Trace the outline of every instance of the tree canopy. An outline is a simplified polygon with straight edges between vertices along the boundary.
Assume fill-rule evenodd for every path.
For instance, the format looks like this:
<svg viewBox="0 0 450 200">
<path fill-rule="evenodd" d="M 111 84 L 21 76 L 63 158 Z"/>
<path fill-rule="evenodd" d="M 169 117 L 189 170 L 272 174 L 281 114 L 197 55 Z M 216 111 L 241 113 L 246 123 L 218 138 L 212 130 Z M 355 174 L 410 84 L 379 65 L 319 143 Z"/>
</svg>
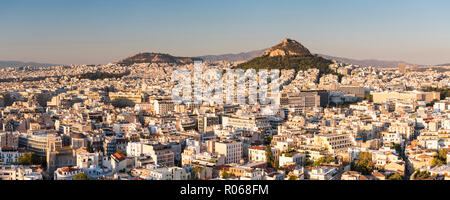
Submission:
<svg viewBox="0 0 450 200">
<path fill-rule="evenodd" d="M 236 68 L 245 69 L 294 69 L 297 71 L 306 71 L 311 68 L 317 68 L 321 73 L 326 74 L 337 74 L 330 69 L 329 66 L 332 62 L 324 58 L 314 55 L 315 56 L 310 55 L 306 56 L 295 56 L 291 55 L 289 56 L 272 56 L 274 57 L 266 56 L 258 57 L 251 60 L 245 63 L 239 64 Z"/>
<path fill-rule="evenodd" d="M 400 174 L 396 173 L 393 174 L 388 177 L 388 180 L 403 180 L 403 178 Z"/>
<path fill-rule="evenodd" d="M 42 158 L 38 156 L 34 153 L 25 153 L 24 155 L 19 157 L 18 160 L 19 164 L 24 165 L 40 165 L 44 164 L 45 161 L 44 158 Z"/>
<path fill-rule="evenodd" d="M 354 161 L 352 164 L 352 170 L 357 171 L 363 174 L 364 175 L 370 175 L 373 171 L 373 164 L 372 157 L 371 153 L 367 152 L 360 152 L 358 155 L 358 160 Z"/>
<path fill-rule="evenodd" d="M 79 173 L 75 175 L 73 179 L 74 180 L 88 180 L 89 179 L 87 175 L 84 173 Z"/>
<path fill-rule="evenodd" d="M 422 171 L 416 170 L 413 176 L 414 179 L 426 179 L 430 177 L 432 175 L 427 171 Z"/>
<path fill-rule="evenodd" d="M 433 159 L 431 164 L 432 166 L 436 166 L 444 164 L 446 164 L 447 156 L 447 152 L 444 150 L 439 150 L 438 149 L 437 154 Z"/>
<path fill-rule="evenodd" d="M 322 164 L 326 163 L 330 163 L 335 162 L 335 158 L 331 156 L 324 156 L 326 157 L 322 157 L 318 159 L 312 164 L 314 168 L 315 167 L 320 166 Z"/>
</svg>

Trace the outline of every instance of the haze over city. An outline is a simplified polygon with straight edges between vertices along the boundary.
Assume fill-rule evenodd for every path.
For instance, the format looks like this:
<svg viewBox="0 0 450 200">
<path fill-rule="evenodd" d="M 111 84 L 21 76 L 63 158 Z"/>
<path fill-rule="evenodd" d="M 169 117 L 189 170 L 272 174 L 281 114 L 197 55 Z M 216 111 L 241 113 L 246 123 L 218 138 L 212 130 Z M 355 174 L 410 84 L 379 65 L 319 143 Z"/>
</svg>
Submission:
<svg viewBox="0 0 450 200">
<path fill-rule="evenodd" d="M 310 49 L 314 53 L 357 59 L 374 59 L 403 61 L 414 64 L 439 64 L 450 63 L 450 29 L 448 25 L 450 1 L 441 0 L 426 1 L 416 0 L 403 0 L 389 1 L 385 0 L 361 1 L 354 0 L 282 1 L 251 0 L 247 1 L 208 1 L 204 0 L 182 1 L 129 1 L 107 0 L 90 1 L 86 0 L 68 1 L 44 0 L 40 1 L 22 0 L 3 0 L 0 4 L 0 24 L 2 28 L 0 35 L 0 60 L 27 61 L 61 64 L 103 64 L 117 61 L 125 57 L 141 52 L 160 52 L 178 56 L 197 56 L 243 52 L 262 49 L 277 43 L 284 38 L 294 38 Z"/>
<path fill-rule="evenodd" d="M 167 199 L 215 198 L 219 196 L 255 195 L 256 199 L 279 199 L 280 193 L 300 196 L 305 194 L 362 197 L 352 185 L 340 184 L 346 189 L 333 191 L 334 186 L 319 187 L 302 181 L 318 180 L 334 182 L 340 180 L 450 180 L 450 41 L 448 24 L 450 3 L 443 1 L 385 0 L 334 1 L 277 1 L 253 0 L 231 1 L 94 1 L 7 1 L 0 2 L 0 165 L 0 181 L 35 180 L 47 181 L 98 180 L 93 187 L 55 189 L 53 185 L 37 192 L 17 187 L 26 193 L 41 194 L 45 191 L 63 191 L 68 194 L 91 191 L 103 194 L 143 194 L 149 197 L 160 195 Z M 146 182 L 145 189 L 113 189 L 97 189 L 101 182 L 126 180 Z M 389 186 L 404 198 L 404 194 L 435 191 L 435 189 L 406 190 Z M 365 195 L 383 191 L 382 199 L 390 192 L 362 184 Z M 309 191 L 307 185 L 321 189 L 319 193 Z M 178 180 L 158 184 L 157 180 Z"/>
</svg>

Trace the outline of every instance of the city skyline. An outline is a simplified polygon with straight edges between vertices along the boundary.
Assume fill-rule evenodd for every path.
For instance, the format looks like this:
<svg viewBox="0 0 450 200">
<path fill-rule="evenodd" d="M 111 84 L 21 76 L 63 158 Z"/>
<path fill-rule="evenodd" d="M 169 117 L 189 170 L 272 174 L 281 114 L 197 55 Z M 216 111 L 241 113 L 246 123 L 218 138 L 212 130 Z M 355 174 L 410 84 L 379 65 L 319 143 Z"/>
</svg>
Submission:
<svg viewBox="0 0 450 200">
<path fill-rule="evenodd" d="M 177 1 L 166 2 L 160 1 L 135 1 L 131 2 L 111 1 L 39 1 L 3 1 L 0 10 L 0 23 L 6 28 L 0 34 L 0 60 L 12 60 L 64 64 L 103 64 L 116 61 L 140 52 L 160 52 L 178 56 L 197 56 L 244 52 L 266 48 L 284 38 L 292 38 L 298 40 L 313 52 L 333 56 L 361 59 L 397 60 L 417 64 L 440 64 L 449 63 L 450 42 L 449 29 L 443 25 L 450 16 L 445 11 L 450 2 L 437 0 L 432 2 L 416 1 L 323 1 L 310 2 L 304 1 L 283 1 L 279 2 L 261 1 L 229 2 L 189 1 L 191 2 Z"/>
</svg>

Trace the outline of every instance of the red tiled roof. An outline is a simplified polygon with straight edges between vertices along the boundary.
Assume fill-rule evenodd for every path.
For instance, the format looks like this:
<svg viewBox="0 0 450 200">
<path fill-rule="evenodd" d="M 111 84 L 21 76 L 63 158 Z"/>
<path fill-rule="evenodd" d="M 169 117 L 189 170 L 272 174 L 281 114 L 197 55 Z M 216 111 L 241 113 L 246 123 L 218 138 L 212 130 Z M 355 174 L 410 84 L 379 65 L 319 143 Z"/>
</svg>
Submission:
<svg viewBox="0 0 450 200">
<path fill-rule="evenodd" d="M 126 159 L 126 157 L 118 153 L 116 153 L 112 155 L 119 161 L 122 161 Z"/>
<path fill-rule="evenodd" d="M 76 170 L 78 169 L 71 167 L 65 167 L 61 169 L 61 171 L 66 172 L 78 171 Z"/>
<path fill-rule="evenodd" d="M 263 150 L 266 148 L 262 146 L 253 146 L 251 147 L 250 148 L 250 149 Z"/>
</svg>

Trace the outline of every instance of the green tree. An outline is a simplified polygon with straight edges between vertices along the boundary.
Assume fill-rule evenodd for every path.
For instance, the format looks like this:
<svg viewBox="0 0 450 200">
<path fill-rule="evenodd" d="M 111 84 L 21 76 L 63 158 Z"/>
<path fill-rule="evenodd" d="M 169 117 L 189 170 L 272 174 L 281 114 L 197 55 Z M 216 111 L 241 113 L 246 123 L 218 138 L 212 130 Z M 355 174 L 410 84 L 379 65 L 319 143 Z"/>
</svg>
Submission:
<svg viewBox="0 0 450 200">
<path fill-rule="evenodd" d="M 92 142 L 88 141 L 86 147 L 86 149 L 89 153 L 93 153 L 94 151 L 91 145 L 91 143 Z"/>
<path fill-rule="evenodd" d="M 266 145 L 270 145 L 273 138 L 272 136 L 268 136 L 264 139 L 266 140 L 264 141 Z"/>
<path fill-rule="evenodd" d="M 403 178 L 400 174 L 396 173 L 393 174 L 388 177 L 388 180 L 403 180 Z"/>
<path fill-rule="evenodd" d="M 119 149 L 115 152 L 121 155 L 126 156 L 127 154 L 127 152 L 123 150 Z"/>
<path fill-rule="evenodd" d="M 443 150 L 438 150 L 438 154 L 437 155 L 439 159 L 446 161 L 447 157 L 447 151 Z"/>
<path fill-rule="evenodd" d="M 360 152 L 358 155 L 358 160 L 352 164 L 352 170 L 357 171 L 363 174 L 364 175 L 370 175 L 373 171 L 373 166 L 372 157 L 371 153 L 367 152 Z"/>
<path fill-rule="evenodd" d="M 335 158 L 331 156 L 324 156 L 326 157 L 321 157 L 318 159 L 312 164 L 314 168 L 315 167 L 320 166 L 322 164 L 326 163 L 330 163 L 335 162 Z"/>
<path fill-rule="evenodd" d="M 75 175 L 73 179 L 74 180 L 88 180 L 89 179 L 87 175 L 84 173 L 79 173 Z"/>
<path fill-rule="evenodd" d="M 200 176 L 202 169 L 202 168 L 196 166 L 192 171 L 192 179 L 194 180 L 198 180 Z"/>
<path fill-rule="evenodd" d="M 233 178 L 236 176 L 232 173 L 228 173 L 226 170 L 222 170 L 222 174 L 221 172 L 222 178 L 226 178 L 224 179 L 229 178 Z"/>
<path fill-rule="evenodd" d="M 421 179 L 427 179 L 431 177 L 431 176 L 430 172 L 426 171 L 424 171 L 416 170 L 413 175 L 413 178 L 416 179 L 420 180 Z"/>
<path fill-rule="evenodd" d="M 440 165 L 445 164 L 445 162 L 436 157 L 434 159 L 433 157 L 432 164 L 431 162 L 432 167 Z"/>
<path fill-rule="evenodd" d="M 280 166 L 279 165 L 279 161 L 280 160 L 276 159 L 273 164 L 273 168 L 277 170 L 278 170 Z"/>
<path fill-rule="evenodd" d="M 41 158 L 34 153 L 25 153 L 24 155 L 19 157 L 18 160 L 19 164 L 24 165 L 41 165 L 45 162 L 43 158 Z"/>
<path fill-rule="evenodd" d="M 365 94 L 365 98 L 363 98 L 369 102 L 373 102 L 373 95 L 369 94 Z"/>
<path fill-rule="evenodd" d="M 273 165 L 274 158 L 273 157 L 272 151 L 270 145 L 266 145 L 265 150 L 266 162 L 268 166 L 272 167 Z"/>
<path fill-rule="evenodd" d="M 448 153 L 444 150 L 438 150 L 436 155 L 433 159 L 431 164 L 432 166 L 436 166 L 444 164 L 446 164 L 447 154 Z"/>
</svg>

